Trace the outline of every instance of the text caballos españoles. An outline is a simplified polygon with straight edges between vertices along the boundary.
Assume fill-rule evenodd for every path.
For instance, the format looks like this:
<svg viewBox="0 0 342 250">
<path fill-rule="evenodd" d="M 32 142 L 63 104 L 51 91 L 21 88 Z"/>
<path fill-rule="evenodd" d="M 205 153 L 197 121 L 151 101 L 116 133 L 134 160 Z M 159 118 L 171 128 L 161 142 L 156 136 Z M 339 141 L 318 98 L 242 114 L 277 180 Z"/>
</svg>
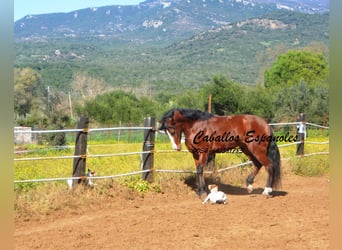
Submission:
<svg viewBox="0 0 342 250">
<path fill-rule="evenodd" d="M 223 142 L 221 143 L 237 142 L 242 140 L 242 137 L 245 143 L 253 143 L 251 142 L 258 143 L 269 142 L 273 141 L 278 142 L 289 142 L 289 143 L 297 141 L 298 137 L 297 135 L 290 135 L 288 131 L 285 135 L 276 136 L 274 135 L 269 135 L 261 134 L 263 135 L 256 134 L 256 130 L 251 130 L 245 133 L 247 134 L 243 135 L 244 136 L 234 135 L 229 132 L 225 132 L 221 134 L 217 134 L 216 131 L 212 132 L 210 135 L 206 134 L 203 130 L 201 130 L 194 136 L 193 143 L 195 144 L 199 144 L 203 142 Z"/>
</svg>

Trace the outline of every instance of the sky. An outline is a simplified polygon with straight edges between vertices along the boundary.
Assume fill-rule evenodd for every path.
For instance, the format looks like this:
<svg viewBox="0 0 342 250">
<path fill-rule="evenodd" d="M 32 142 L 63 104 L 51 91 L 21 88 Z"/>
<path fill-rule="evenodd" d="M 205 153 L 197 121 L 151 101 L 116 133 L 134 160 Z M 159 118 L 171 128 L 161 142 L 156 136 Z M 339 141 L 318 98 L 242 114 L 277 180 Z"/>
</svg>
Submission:
<svg viewBox="0 0 342 250">
<path fill-rule="evenodd" d="M 112 5 L 137 5 L 145 0 L 14 0 L 14 21 L 16 21 L 27 15 L 32 14 L 32 15 L 37 14 L 41 14 L 61 12 L 70 12 L 75 10 L 82 9 L 90 7 L 98 7 Z"/>
</svg>

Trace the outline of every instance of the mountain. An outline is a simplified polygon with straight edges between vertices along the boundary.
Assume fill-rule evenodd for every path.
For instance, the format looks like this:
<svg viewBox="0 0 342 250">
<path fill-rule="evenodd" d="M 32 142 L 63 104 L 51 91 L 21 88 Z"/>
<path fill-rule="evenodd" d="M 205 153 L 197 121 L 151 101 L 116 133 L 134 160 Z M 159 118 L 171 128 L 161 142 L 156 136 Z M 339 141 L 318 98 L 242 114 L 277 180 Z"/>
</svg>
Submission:
<svg viewBox="0 0 342 250">
<path fill-rule="evenodd" d="M 329 12 L 329 0 L 255 0 L 252 2 L 267 4 L 276 4 L 277 8 L 280 9 L 285 9 L 293 11 L 301 12 L 311 14 L 320 14 L 324 13 Z"/>
<path fill-rule="evenodd" d="M 14 27 L 14 32 L 16 40 L 42 40 L 60 38 L 95 38 L 140 43 L 164 41 L 174 41 L 188 37 L 204 31 L 239 21 L 255 17 L 281 9 L 293 10 L 310 13 L 320 13 L 329 11 L 328 0 L 251 0 L 147 0 L 138 5 L 124 6 L 115 5 L 96 8 L 88 8 L 74 11 L 67 13 L 60 13 L 36 15 L 29 15 L 15 22 Z"/>
<path fill-rule="evenodd" d="M 185 65 L 183 69 L 188 74 L 195 72 L 202 72 L 197 76 L 209 76 L 215 74 L 221 74 L 238 82 L 250 85 L 254 85 L 263 82 L 263 72 L 265 68 L 270 67 L 272 63 L 278 55 L 284 53 L 290 49 L 306 49 L 327 54 L 329 42 L 329 14 L 304 14 L 296 12 L 281 11 L 277 11 L 266 15 L 255 18 L 248 19 L 199 33 L 188 39 L 186 39 L 168 46 L 165 52 L 173 57 L 179 57 L 180 61 Z M 192 80 L 197 78 L 196 74 L 193 74 Z M 180 72 L 177 76 L 180 78 L 183 74 Z M 199 77 L 196 82 L 200 82 Z"/>
<path fill-rule="evenodd" d="M 254 85 L 263 82 L 263 69 L 270 67 L 276 57 L 290 49 L 307 49 L 318 52 L 323 52 L 328 57 L 329 28 L 329 14 L 307 14 L 283 10 L 278 11 L 228 24 L 201 32 L 187 38 L 163 45 L 156 46 L 152 45 L 146 46 L 114 43 L 110 40 L 90 39 L 52 39 L 48 41 L 23 41 L 15 43 L 15 67 L 30 67 L 39 71 L 45 84 L 55 89 L 72 91 L 72 82 L 76 74 L 83 73 L 100 80 L 113 87 L 131 91 L 137 94 L 145 94 L 148 88 L 154 93 L 181 94 L 186 90 L 196 88 L 205 83 L 215 75 L 222 75 L 243 84 Z"/>
</svg>

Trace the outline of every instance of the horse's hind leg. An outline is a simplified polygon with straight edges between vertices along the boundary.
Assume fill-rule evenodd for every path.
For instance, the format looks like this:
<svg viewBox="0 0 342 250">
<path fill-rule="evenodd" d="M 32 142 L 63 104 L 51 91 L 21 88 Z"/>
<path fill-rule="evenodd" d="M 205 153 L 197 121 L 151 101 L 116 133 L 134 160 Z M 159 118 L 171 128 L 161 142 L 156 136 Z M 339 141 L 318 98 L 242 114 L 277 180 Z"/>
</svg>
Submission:
<svg viewBox="0 0 342 250">
<path fill-rule="evenodd" d="M 279 149 L 274 141 L 272 141 L 271 143 L 270 141 L 269 151 L 268 149 L 267 155 L 270 161 L 269 165 L 265 165 L 268 173 L 268 177 L 267 179 L 266 186 L 263 193 L 264 195 L 268 195 L 273 191 L 272 188 L 277 188 L 281 187 L 281 166 Z"/>
<path fill-rule="evenodd" d="M 268 174 L 267 180 L 266 182 L 266 186 L 262 194 L 267 196 L 271 194 L 270 193 L 274 190 L 272 190 L 273 174 L 273 170 L 272 166 L 268 166 L 266 167 Z"/>
</svg>

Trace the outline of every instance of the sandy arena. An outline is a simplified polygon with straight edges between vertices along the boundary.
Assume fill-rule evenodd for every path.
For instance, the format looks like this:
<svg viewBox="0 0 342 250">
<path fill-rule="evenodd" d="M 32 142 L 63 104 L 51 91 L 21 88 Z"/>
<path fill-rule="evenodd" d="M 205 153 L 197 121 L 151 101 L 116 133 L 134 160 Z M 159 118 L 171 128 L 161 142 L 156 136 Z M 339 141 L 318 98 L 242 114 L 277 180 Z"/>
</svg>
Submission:
<svg viewBox="0 0 342 250">
<path fill-rule="evenodd" d="M 275 197 L 267 198 L 261 195 L 264 179 L 259 177 L 255 184 L 256 188 L 252 194 L 248 194 L 245 188 L 240 188 L 220 183 L 218 188 L 228 195 L 228 204 L 203 204 L 189 183 L 180 182 L 173 184 L 174 188 L 163 188 L 163 193 L 149 193 L 143 197 L 139 196 L 130 199 L 126 196 L 109 198 L 105 202 L 87 207 L 77 207 L 63 211 L 56 211 L 47 216 L 25 220 L 16 219 L 14 239 L 15 249 L 235 249 L 321 249 L 329 249 L 329 180 L 325 177 L 301 177 L 293 175 L 283 176 L 283 192 L 278 192 Z"/>
</svg>

